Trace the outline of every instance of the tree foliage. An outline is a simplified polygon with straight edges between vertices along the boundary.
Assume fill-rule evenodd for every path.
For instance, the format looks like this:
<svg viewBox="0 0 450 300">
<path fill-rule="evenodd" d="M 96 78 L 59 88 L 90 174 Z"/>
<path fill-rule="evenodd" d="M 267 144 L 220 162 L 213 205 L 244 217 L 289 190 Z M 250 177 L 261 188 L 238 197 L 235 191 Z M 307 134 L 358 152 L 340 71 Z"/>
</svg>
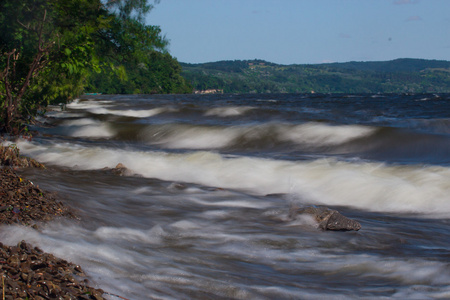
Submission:
<svg viewBox="0 0 450 300">
<path fill-rule="evenodd" d="M 0 5 L 0 130 L 12 131 L 18 125 L 28 121 L 51 102 L 64 102 L 81 93 L 88 87 L 97 91 L 103 85 L 113 92 L 119 91 L 108 86 L 108 81 L 113 85 L 121 86 L 120 92 L 154 92 L 162 93 L 179 92 L 189 92 L 190 88 L 179 74 L 181 69 L 177 61 L 168 54 L 166 50 L 168 43 L 158 26 L 147 25 L 143 22 L 145 14 L 154 6 L 146 0 L 22 0 L 1 0 Z M 152 86 L 150 90 L 141 87 Z"/>
<path fill-rule="evenodd" d="M 153 7 L 149 5 L 145 6 L 143 0 L 130 1 L 127 5 L 121 1 L 113 2 L 114 12 L 115 17 L 108 27 L 98 32 L 97 37 L 97 52 L 111 68 L 108 76 L 104 76 L 104 72 L 91 75 L 88 87 L 91 91 L 105 93 L 123 94 L 136 93 L 146 94 L 161 93 L 191 93 L 192 89 L 180 74 L 181 68 L 177 60 L 167 53 L 168 40 L 161 35 L 161 30 L 158 26 L 146 25 L 140 21 L 141 17 L 138 12 L 141 7 L 145 13 Z"/>
<path fill-rule="evenodd" d="M 92 68 L 95 64 L 91 57 L 93 47 L 92 34 L 101 24 L 101 11 L 97 3 L 87 0 L 25 0 L 21 1 L 3 0 L 0 4 L 0 106 L 1 110 L 0 125 L 10 131 L 16 124 L 33 115 L 39 108 L 48 102 L 48 97 L 42 97 L 42 92 L 52 90 L 49 86 L 58 79 L 58 83 L 53 85 L 53 95 L 56 99 L 64 94 L 61 90 L 61 86 L 71 83 L 71 89 L 66 90 L 79 91 L 80 82 L 87 68 Z"/>
<path fill-rule="evenodd" d="M 131 18 L 143 23 L 145 15 L 153 8 L 153 4 L 149 4 L 147 0 L 107 0 L 104 6 L 108 9 L 121 19 L 123 20 Z M 155 3 L 159 3 L 159 0 L 155 0 L 154 4 Z"/>
</svg>

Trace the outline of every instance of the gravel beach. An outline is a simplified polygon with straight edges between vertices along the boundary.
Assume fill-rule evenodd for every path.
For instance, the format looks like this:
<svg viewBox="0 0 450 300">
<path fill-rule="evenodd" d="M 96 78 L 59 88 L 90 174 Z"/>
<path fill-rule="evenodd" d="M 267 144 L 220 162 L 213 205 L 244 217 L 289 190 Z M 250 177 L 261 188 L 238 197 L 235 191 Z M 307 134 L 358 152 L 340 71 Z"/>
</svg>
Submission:
<svg viewBox="0 0 450 300">
<path fill-rule="evenodd" d="M 86 275 L 79 266 L 45 252 L 23 241 L 14 246 L 3 245 L 0 240 L 0 260 L 1 288 L 0 299 L 103 299 L 104 291 L 90 286 Z M 31 182 L 19 176 L 13 169 L 24 166 L 43 167 L 38 163 L 18 155 L 19 150 L 11 146 L 7 147 L 0 146 L 0 223 L 4 226 L 14 224 L 22 226 L 29 226 L 39 231 L 39 223 L 50 221 L 56 218 L 77 218 L 74 213 L 51 193 L 42 190 Z"/>
</svg>

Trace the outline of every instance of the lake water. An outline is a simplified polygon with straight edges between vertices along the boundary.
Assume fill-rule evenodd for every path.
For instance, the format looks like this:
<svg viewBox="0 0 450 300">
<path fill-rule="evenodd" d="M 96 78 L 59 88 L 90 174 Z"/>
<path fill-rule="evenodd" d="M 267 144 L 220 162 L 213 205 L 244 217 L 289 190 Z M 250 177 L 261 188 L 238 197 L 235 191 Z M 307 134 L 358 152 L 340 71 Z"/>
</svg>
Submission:
<svg viewBox="0 0 450 300">
<path fill-rule="evenodd" d="M 85 96 L 71 103 L 63 110 L 54 106 L 42 120 L 44 124 L 34 128 L 41 133 L 31 141 L 17 140 L 21 152 L 46 164 L 48 170 L 26 170 L 24 175 L 42 188 L 58 192 L 60 199 L 76 209 L 83 221 L 58 220 L 41 226 L 41 231 L 15 226 L 1 226 L 0 239 L 7 244 L 14 244 L 24 239 L 56 255 L 81 265 L 91 278 L 92 283 L 108 292 L 131 299 L 450 299 L 450 95 L 349 95 L 255 94 L 251 95 L 115 95 Z M 345 216 L 358 220 L 362 226 L 361 231 L 337 232 L 321 231 L 312 219 L 305 216 L 289 218 L 289 208 L 294 205 L 301 207 L 320 205 L 339 210 Z M 129 169 L 122 177 L 102 168 L 114 168 L 119 162 Z"/>
</svg>

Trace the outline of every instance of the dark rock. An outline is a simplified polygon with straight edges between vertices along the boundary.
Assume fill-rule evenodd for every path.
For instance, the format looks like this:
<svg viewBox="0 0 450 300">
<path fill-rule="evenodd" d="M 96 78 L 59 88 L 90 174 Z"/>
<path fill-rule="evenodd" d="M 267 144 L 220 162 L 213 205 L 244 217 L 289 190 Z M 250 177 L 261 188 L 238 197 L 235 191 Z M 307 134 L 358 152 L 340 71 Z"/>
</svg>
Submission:
<svg viewBox="0 0 450 300">
<path fill-rule="evenodd" d="M 89 287 L 84 279 L 84 273 L 80 267 L 47 253 L 43 252 L 37 247 L 33 248 L 22 240 L 16 247 L 10 247 L 0 244 L 0 260 L 2 263 L 0 267 L 3 276 L 2 281 L 3 290 L 5 294 L 5 299 L 103 299 L 104 290 Z"/>
<path fill-rule="evenodd" d="M 318 224 L 318 227 L 323 230 L 342 231 L 348 231 L 353 230 L 357 231 L 361 229 L 360 223 L 352 219 L 347 218 L 335 210 L 330 209 L 326 207 L 309 206 L 304 208 L 292 207 L 289 214 L 290 218 L 294 218 L 298 215 L 306 214 L 312 216 Z"/>
<path fill-rule="evenodd" d="M 66 207 L 55 199 L 55 196 L 42 190 L 29 181 L 22 178 L 9 168 L 0 168 L 0 223 L 7 224 L 18 223 L 24 225 L 32 226 L 41 221 L 48 221 L 56 217 L 67 217 L 71 218 L 75 217 L 68 207 Z"/>
<path fill-rule="evenodd" d="M 123 176 L 127 176 L 132 175 L 132 172 L 126 167 L 121 163 L 118 163 L 115 168 L 110 168 L 106 167 L 100 170 L 102 171 L 116 175 Z"/>
<path fill-rule="evenodd" d="M 120 176 L 123 176 L 127 174 L 128 170 L 122 163 L 118 163 L 115 168 L 112 169 L 112 173 Z"/>
</svg>

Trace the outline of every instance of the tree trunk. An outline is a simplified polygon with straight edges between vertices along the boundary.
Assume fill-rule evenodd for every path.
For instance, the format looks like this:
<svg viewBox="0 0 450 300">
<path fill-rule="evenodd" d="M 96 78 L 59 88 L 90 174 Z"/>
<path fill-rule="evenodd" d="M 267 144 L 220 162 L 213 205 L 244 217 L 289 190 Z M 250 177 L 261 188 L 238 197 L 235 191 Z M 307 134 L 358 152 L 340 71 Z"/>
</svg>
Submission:
<svg viewBox="0 0 450 300">
<path fill-rule="evenodd" d="M 19 59 L 20 53 L 15 49 L 6 54 L 7 56 L 7 63 L 5 68 L 0 75 L 0 81 L 4 82 L 6 96 L 5 107 L 3 107 L 3 112 L 4 126 L 6 131 L 11 133 L 17 125 L 13 123 L 19 120 L 18 111 L 25 93 L 29 85 L 32 78 L 47 65 L 48 61 L 42 61 L 43 57 L 48 53 L 55 43 L 54 41 L 49 41 L 46 46 L 43 37 L 43 28 L 46 18 L 47 11 L 45 10 L 43 19 L 38 32 L 38 43 L 37 52 L 34 57 L 32 62 L 29 67 L 26 77 L 22 79 L 21 78 L 17 79 L 15 75 L 16 71 L 16 63 Z"/>
</svg>

